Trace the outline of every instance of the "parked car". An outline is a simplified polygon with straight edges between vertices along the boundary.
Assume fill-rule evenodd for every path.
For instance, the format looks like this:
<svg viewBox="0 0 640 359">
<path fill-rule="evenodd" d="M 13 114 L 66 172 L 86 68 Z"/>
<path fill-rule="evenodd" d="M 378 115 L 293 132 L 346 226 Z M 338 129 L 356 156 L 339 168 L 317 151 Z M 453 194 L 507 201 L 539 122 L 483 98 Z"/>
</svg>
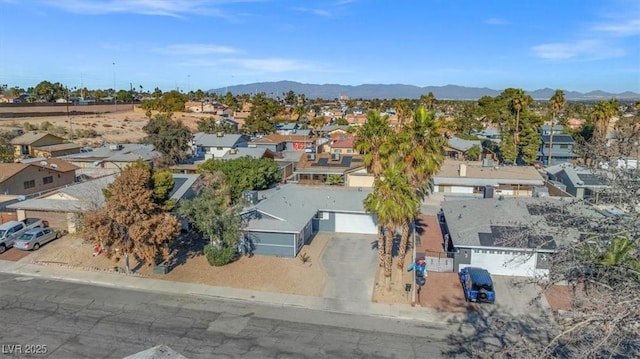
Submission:
<svg viewBox="0 0 640 359">
<path fill-rule="evenodd" d="M 49 227 L 47 222 L 37 218 L 27 218 L 20 221 L 10 221 L 0 225 L 0 253 L 4 253 L 6 249 L 11 248 L 14 244 L 15 240 L 27 231 L 34 228 Z"/>
<path fill-rule="evenodd" d="M 464 291 L 466 301 L 494 303 L 495 301 L 495 293 L 492 280 L 490 274 L 486 269 L 474 267 L 465 267 L 460 270 L 459 274 L 461 283 Z"/>
<path fill-rule="evenodd" d="M 14 241 L 14 248 L 24 250 L 37 250 L 43 245 L 49 242 L 58 238 L 58 233 L 50 228 L 35 228 L 27 231 Z"/>
</svg>

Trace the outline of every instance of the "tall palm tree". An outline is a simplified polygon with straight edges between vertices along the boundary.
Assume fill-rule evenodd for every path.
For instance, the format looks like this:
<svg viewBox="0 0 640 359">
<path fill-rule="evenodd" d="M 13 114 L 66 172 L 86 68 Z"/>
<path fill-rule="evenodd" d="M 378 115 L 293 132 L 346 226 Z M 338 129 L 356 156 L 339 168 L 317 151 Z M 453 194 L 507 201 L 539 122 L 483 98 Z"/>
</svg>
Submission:
<svg viewBox="0 0 640 359">
<path fill-rule="evenodd" d="M 437 133 L 437 128 L 433 113 L 427 111 L 425 107 L 420 107 L 414 113 L 413 120 L 405 125 L 399 135 L 394 159 L 399 163 L 411 187 L 415 197 L 411 198 L 407 197 L 407 214 L 402 224 L 402 232 L 399 256 L 398 267 L 403 268 L 409 233 L 410 223 L 418 216 L 420 203 L 431 191 L 430 180 L 432 176 L 438 172 L 444 161 L 442 150 L 444 143 L 444 138 Z M 414 208 L 411 204 L 414 199 L 416 203 Z"/>
<path fill-rule="evenodd" d="M 387 289 L 390 289 L 392 269 L 393 240 L 396 229 L 404 223 L 406 217 L 412 215 L 416 212 L 419 205 L 419 201 L 407 179 L 404 175 L 401 164 L 397 163 L 384 170 L 381 178 L 376 180 L 374 184 L 374 192 L 368 195 L 365 199 L 364 204 L 366 210 L 377 214 L 378 218 L 378 223 L 384 227 L 384 237 L 378 237 L 378 259 L 383 261 L 385 282 Z"/>
<path fill-rule="evenodd" d="M 532 100 L 530 96 L 525 94 L 525 92 L 521 89 L 516 89 L 513 94 L 510 105 L 512 111 L 515 115 L 516 123 L 515 121 L 514 142 L 517 148 L 519 144 L 520 120 L 520 115 L 522 111 L 528 107 Z"/>
<path fill-rule="evenodd" d="M 558 89 L 550 99 L 550 104 L 552 115 L 552 119 L 550 131 L 549 147 L 548 162 L 548 166 L 552 166 L 552 159 L 553 139 L 553 135 L 554 127 L 557 122 L 557 117 L 560 112 L 564 107 L 566 103 L 564 96 L 564 92 Z"/>
<path fill-rule="evenodd" d="M 593 136 L 596 141 L 603 142 L 606 140 L 608 130 L 611 119 L 618 113 L 618 103 L 616 99 L 609 100 L 611 101 L 602 100 L 592 108 L 591 113 L 591 118 L 594 124 L 594 134 Z"/>
<path fill-rule="evenodd" d="M 384 167 L 386 166 L 391 147 L 389 139 L 392 134 L 392 132 L 387 121 L 387 117 L 381 117 L 379 112 L 369 112 L 367 115 L 367 121 L 356 133 L 354 143 L 354 148 L 360 153 L 364 154 L 363 163 L 367 169 L 374 177 L 374 182 L 379 180 Z M 374 203 L 370 203 L 368 209 L 365 201 L 365 209 L 370 212 L 378 214 L 378 265 L 383 267 L 384 261 L 384 225 L 385 221 L 384 216 L 381 218 L 375 205 L 377 200 L 373 198 Z"/>
</svg>

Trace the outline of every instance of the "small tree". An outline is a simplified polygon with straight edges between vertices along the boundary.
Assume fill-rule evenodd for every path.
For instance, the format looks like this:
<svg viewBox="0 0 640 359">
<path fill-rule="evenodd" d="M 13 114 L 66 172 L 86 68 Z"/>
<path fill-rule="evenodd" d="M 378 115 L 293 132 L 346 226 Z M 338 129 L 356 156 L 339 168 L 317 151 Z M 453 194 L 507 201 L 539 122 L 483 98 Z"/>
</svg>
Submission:
<svg viewBox="0 0 640 359">
<path fill-rule="evenodd" d="M 153 266 L 158 259 L 167 260 L 169 256 L 168 243 L 179 235 L 180 226 L 176 217 L 162 211 L 161 207 L 154 201 L 154 195 L 151 186 L 151 174 L 149 170 L 139 166 L 129 166 L 121 173 L 104 193 L 108 194 L 106 206 L 87 212 L 84 217 L 85 239 L 104 248 L 107 257 L 114 258 L 119 261 L 121 254 L 125 259 L 126 272 L 130 272 L 129 257 L 132 256 Z"/>
<path fill-rule="evenodd" d="M 208 173 L 212 174 L 219 171 L 223 173 L 225 181 L 228 184 L 231 201 L 235 203 L 239 200 L 243 191 L 250 190 L 264 190 L 279 182 L 281 178 L 281 173 L 277 164 L 272 159 L 256 159 L 248 157 L 242 157 L 237 159 L 227 160 L 206 160 L 199 168 L 200 173 Z"/>
<path fill-rule="evenodd" d="M 172 120 L 170 114 L 164 113 L 154 116 L 143 129 L 147 135 L 143 140 L 144 143 L 152 144 L 162 155 L 162 165 L 172 165 L 188 157 L 191 150 L 191 144 L 192 136 L 191 131 L 180 122 Z"/>
<path fill-rule="evenodd" d="M 204 250 L 207 259 L 211 265 L 221 266 L 229 263 L 235 255 L 241 235 L 241 221 L 239 213 L 239 206 L 232 204 L 229 188 L 225 183 L 223 173 L 218 172 L 206 174 L 200 184 L 199 195 L 192 200 L 183 202 L 178 211 L 189 219 L 191 223 L 209 239 L 209 243 Z"/>
<path fill-rule="evenodd" d="M 477 145 L 475 145 L 469 149 L 465 154 L 465 156 L 468 160 L 472 160 L 475 161 L 479 159 L 482 153 L 482 152 L 481 148 Z"/>
</svg>

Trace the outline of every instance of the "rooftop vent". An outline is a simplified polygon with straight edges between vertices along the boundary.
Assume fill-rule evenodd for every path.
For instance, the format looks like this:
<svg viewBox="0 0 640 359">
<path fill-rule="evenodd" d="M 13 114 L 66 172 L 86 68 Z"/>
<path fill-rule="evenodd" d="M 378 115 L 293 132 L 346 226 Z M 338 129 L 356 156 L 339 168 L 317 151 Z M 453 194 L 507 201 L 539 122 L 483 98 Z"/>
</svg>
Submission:
<svg viewBox="0 0 640 359">
<path fill-rule="evenodd" d="M 459 167 L 459 176 L 462 177 L 466 177 L 467 169 L 466 164 L 460 164 Z"/>
<path fill-rule="evenodd" d="M 493 159 L 486 158 L 482 160 L 482 167 L 492 167 L 494 166 L 494 162 Z"/>
</svg>

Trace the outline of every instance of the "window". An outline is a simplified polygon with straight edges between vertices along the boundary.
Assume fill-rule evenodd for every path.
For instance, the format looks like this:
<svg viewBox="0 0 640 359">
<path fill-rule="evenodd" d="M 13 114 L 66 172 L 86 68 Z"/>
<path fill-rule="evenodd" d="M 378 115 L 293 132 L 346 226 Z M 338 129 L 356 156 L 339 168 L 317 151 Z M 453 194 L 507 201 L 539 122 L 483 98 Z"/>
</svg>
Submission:
<svg viewBox="0 0 640 359">
<path fill-rule="evenodd" d="M 48 184 L 53 183 L 53 176 L 48 176 L 43 178 L 43 183 L 44 185 Z"/>
<path fill-rule="evenodd" d="M 35 186 L 35 180 L 24 181 L 24 189 L 28 189 L 36 187 Z"/>
<path fill-rule="evenodd" d="M 223 147 L 216 147 L 217 150 L 223 150 Z"/>
<path fill-rule="evenodd" d="M 569 145 L 567 144 L 561 144 L 559 147 L 563 149 L 568 149 L 569 147 Z"/>
<path fill-rule="evenodd" d="M 27 145 L 21 145 L 21 154 L 24 155 L 29 155 L 29 146 Z"/>
</svg>

